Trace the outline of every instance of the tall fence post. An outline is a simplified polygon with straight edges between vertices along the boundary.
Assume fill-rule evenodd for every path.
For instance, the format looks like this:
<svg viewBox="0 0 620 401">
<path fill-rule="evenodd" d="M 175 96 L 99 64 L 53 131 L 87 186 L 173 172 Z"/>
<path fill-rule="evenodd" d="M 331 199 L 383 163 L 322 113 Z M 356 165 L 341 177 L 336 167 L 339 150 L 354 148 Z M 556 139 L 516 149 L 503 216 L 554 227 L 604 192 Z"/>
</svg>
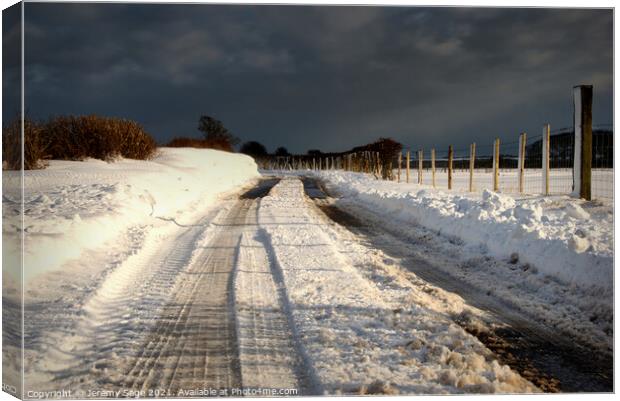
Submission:
<svg viewBox="0 0 620 401">
<path fill-rule="evenodd" d="M 581 85 L 573 87 L 574 107 L 574 134 L 575 136 L 574 145 L 573 190 L 573 195 L 587 200 L 591 200 L 591 179 L 592 157 L 592 105 L 593 89 L 592 85 Z"/>
<path fill-rule="evenodd" d="M 550 124 L 545 124 L 543 128 L 542 141 L 542 175 L 543 173 L 542 182 L 542 193 L 545 195 L 549 195 L 550 163 Z"/>
<path fill-rule="evenodd" d="M 408 150 L 406 154 L 406 182 L 409 183 L 410 181 L 410 150 Z"/>
<path fill-rule="evenodd" d="M 435 175 L 435 148 L 431 149 L 431 166 L 432 184 L 433 188 L 437 187 L 436 186 Z"/>
<path fill-rule="evenodd" d="M 470 145 L 470 151 L 469 172 L 469 191 L 472 192 L 474 191 L 474 174 L 475 162 L 476 146 L 475 142 Z"/>
<path fill-rule="evenodd" d="M 419 184 L 423 184 L 423 150 L 418 150 L 418 182 Z"/>
<path fill-rule="evenodd" d="M 494 144 L 493 167 L 493 189 L 495 192 L 499 191 L 499 176 L 500 154 L 500 139 L 496 137 Z"/>
<path fill-rule="evenodd" d="M 398 169 L 397 178 L 397 182 L 400 183 L 401 178 L 401 174 L 402 156 L 402 152 L 399 152 L 398 157 Z"/>
<path fill-rule="evenodd" d="M 519 187 L 519 193 L 524 193 L 524 179 L 525 159 L 526 137 L 526 133 L 521 133 L 519 140 L 519 157 L 518 161 Z"/>
<path fill-rule="evenodd" d="M 449 145 L 448 156 L 448 189 L 451 190 L 452 188 L 452 169 L 453 153 L 453 149 L 452 145 Z"/>
</svg>

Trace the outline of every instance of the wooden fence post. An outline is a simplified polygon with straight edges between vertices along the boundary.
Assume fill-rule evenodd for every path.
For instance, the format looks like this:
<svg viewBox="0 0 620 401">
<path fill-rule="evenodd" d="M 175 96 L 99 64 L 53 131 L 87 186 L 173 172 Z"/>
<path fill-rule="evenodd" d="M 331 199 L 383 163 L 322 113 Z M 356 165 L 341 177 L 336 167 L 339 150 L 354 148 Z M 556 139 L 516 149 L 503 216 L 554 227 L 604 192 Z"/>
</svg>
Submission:
<svg viewBox="0 0 620 401">
<path fill-rule="evenodd" d="M 542 141 L 542 193 L 545 195 L 549 195 L 550 163 L 550 124 L 545 124 L 543 128 Z"/>
<path fill-rule="evenodd" d="M 473 179 L 474 177 L 475 159 L 476 149 L 476 145 L 477 144 L 473 143 L 470 146 L 470 152 L 469 173 L 469 191 L 472 192 L 474 191 L 474 183 Z"/>
<path fill-rule="evenodd" d="M 431 167 L 432 181 L 432 185 L 434 189 L 436 186 L 435 175 L 435 148 L 431 149 Z"/>
<path fill-rule="evenodd" d="M 526 137 L 526 133 L 522 133 L 520 136 L 519 145 L 519 160 L 518 164 L 519 176 L 519 193 L 524 193 L 524 183 L 525 161 Z"/>
<path fill-rule="evenodd" d="M 399 152 L 398 157 L 398 169 L 397 178 L 397 182 L 400 183 L 401 175 L 402 156 L 402 152 Z"/>
<path fill-rule="evenodd" d="M 406 182 L 409 183 L 410 181 L 410 150 L 408 150 L 406 154 Z"/>
<path fill-rule="evenodd" d="M 496 138 L 494 142 L 494 146 L 493 167 L 493 189 L 495 192 L 499 191 L 499 177 L 500 155 L 500 139 Z"/>
<path fill-rule="evenodd" d="M 592 157 L 592 105 L 593 89 L 592 85 L 581 85 L 573 87 L 574 107 L 574 135 L 575 133 L 573 180 L 573 195 L 587 200 L 591 200 L 591 179 Z"/>
<path fill-rule="evenodd" d="M 423 151 L 421 148 L 418 152 L 418 165 L 419 183 L 420 185 L 423 184 Z"/>
<path fill-rule="evenodd" d="M 452 169 L 453 153 L 453 149 L 452 145 L 449 145 L 448 156 L 448 189 L 451 190 L 452 188 Z"/>
</svg>

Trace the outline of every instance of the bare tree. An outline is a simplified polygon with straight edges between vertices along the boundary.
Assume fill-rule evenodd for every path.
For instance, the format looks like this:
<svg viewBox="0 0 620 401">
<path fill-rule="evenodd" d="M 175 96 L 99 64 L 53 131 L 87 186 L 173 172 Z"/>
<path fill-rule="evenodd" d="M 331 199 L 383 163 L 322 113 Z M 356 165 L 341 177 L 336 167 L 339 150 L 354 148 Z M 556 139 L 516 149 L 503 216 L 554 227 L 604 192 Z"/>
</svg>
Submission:
<svg viewBox="0 0 620 401">
<path fill-rule="evenodd" d="M 225 143 L 229 144 L 231 148 L 240 142 L 239 138 L 235 137 L 223 124 L 221 121 L 209 116 L 202 115 L 199 120 L 198 130 L 203 132 L 206 141 L 210 143 Z"/>
</svg>

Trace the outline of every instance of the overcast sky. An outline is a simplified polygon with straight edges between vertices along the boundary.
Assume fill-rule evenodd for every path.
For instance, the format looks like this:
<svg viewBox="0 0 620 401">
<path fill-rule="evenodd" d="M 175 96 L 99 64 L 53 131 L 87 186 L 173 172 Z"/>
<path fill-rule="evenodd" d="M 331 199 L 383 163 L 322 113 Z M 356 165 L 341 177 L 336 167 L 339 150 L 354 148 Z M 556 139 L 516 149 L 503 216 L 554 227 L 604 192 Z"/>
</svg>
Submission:
<svg viewBox="0 0 620 401">
<path fill-rule="evenodd" d="M 198 136 L 197 124 L 200 114 L 215 116 L 243 140 L 259 140 L 271 151 L 281 144 L 298 153 L 315 147 L 327 151 L 344 150 L 383 136 L 391 136 L 410 148 L 444 147 L 451 143 L 464 149 L 472 140 L 483 146 L 497 136 L 513 141 L 521 130 L 539 136 L 543 123 L 550 122 L 553 129 L 572 125 L 572 86 L 583 83 L 594 84 L 594 124 L 612 124 L 613 74 L 613 17 L 612 10 L 510 9 L 389 7 L 340 7 L 107 4 L 26 4 L 25 20 L 26 62 L 26 104 L 31 116 L 41 118 L 57 114 L 99 114 L 137 119 L 161 143 L 175 136 Z"/>
</svg>

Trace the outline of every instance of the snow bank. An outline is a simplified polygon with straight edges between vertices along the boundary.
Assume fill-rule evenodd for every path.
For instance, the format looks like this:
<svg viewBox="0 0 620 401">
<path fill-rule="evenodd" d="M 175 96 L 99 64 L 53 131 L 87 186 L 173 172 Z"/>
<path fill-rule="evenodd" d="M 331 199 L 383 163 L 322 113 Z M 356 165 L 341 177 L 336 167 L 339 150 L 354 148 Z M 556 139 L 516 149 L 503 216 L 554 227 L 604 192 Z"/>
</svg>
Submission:
<svg viewBox="0 0 620 401">
<path fill-rule="evenodd" d="M 51 161 L 48 169 L 27 171 L 24 178 L 25 242 L 24 277 L 27 281 L 40 273 L 58 268 L 64 263 L 81 255 L 84 250 L 98 247 L 118 236 L 132 226 L 170 222 L 180 224 L 191 221 L 192 215 L 222 193 L 233 189 L 258 175 L 256 163 L 249 156 L 205 149 L 179 148 L 161 148 L 155 158 L 149 161 L 121 159 L 111 163 L 92 159 L 81 162 L 63 161 Z M 15 209 L 19 198 L 19 172 L 3 172 L 4 188 L 3 204 L 4 218 Z M 4 249 L 4 263 L 10 263 L 18 259 L 19 249 Z M 3 235 L 18 237 L 18 229 L 14 227 Z M 4 245 L 20 243 L 15 241 L 6 241 Z"/>
<path fill-rule="evenodd" d="M 362 174 L 327 171 L 317 173 L 319 177 L 325 179 L 341 195 L 380 212 L 393 221 L 403 224 L 415 223 L 463 242 L 467 251 L 486 254 L 503 259 L 512 259 L 535 266 L 540 273 L 554 277 L 565 283 L 585 287 L 610 294 L 613 290 L 613 211 L 612 207 L 565 197 L 532 197 L 519 199 L 485 190 L 481 195 L 437 190 L 424 186 L 376 180 L 372 177 Z"/>
</svg>

